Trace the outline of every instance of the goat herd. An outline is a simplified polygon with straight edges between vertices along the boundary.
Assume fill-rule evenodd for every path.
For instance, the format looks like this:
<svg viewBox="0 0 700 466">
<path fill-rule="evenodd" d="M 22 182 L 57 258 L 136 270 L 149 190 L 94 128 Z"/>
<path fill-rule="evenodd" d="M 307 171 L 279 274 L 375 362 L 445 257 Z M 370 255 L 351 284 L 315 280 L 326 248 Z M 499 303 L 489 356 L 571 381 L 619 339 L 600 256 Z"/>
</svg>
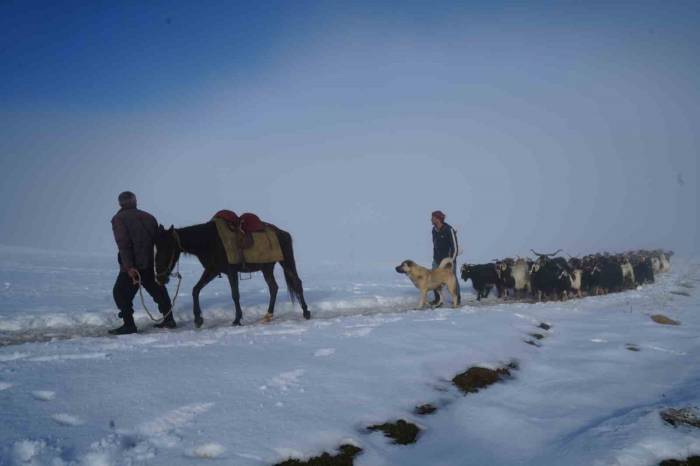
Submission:
<svg viewBox="0 0 700 466">
<path fill-rule="evenodd" d="M 542 254 L 532 251 L 538 257 L 534 260 L 521 258 L 496 260 L 487 264 L 464 264 L 461 269 L 461 276 L 464 281 L 471 279 L 479 300 L 488 296 L 492 288 L 496 288 L 498 297 L 533 298 L 539 301 L 546 299 L 566 299 L 570 296 L 599 295 L 635 288 L 640 285 L 654 282 L 656 275 L 670 270 L 670 258 L 674 252 L 658 250 L 650 251 L 642 250 L 618 254 L 607 253 L 588 255 L 582 258 L 571 257 L 567 260 L 562 257 L 555 257 L 561 250 L 548 254 Z"/>
</svg>

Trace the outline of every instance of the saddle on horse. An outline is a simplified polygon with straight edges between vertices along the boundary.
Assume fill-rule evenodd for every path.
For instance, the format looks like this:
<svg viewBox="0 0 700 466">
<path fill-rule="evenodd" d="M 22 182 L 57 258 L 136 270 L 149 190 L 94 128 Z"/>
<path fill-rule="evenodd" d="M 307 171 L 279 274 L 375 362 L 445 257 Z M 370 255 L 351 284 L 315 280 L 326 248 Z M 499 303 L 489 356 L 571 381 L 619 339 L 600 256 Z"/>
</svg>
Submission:
<svg viewBox="0 0 700 466">
<path fill-rule="evenodd" d="M 252 247 L 254 242 L 252 233 L 264 231 L 265 225 L 258 216 L 252 213 L 245 213 L 239 216 L 234 212 L 229 210 L 221 210 L 214 215 L 214 218 L 220 218 L 226 221 L 227 225 L 232 231 L 240 233 L 238 247 L 242 250 L 248 249 Z"/>
<path fill-rule="evenodd" d="M 213 219 L 216 223 L 230 263 L 253 263 L 278 261 L 283 259 L 279 241 L 274 231 L 274 226 L 261 221 L 257 215 L 250 213 L 245 213 L 239 216 L 230 210 L 221 210 L 214 215 Z"/>
</svg>

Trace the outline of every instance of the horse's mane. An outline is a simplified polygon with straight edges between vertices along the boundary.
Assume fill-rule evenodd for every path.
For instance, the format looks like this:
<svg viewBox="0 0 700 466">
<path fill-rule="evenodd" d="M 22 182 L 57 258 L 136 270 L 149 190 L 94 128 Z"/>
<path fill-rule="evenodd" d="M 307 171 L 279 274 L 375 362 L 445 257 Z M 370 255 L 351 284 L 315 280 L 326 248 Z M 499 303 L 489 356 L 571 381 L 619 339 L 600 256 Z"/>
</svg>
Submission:
<svg viewBox="0 0 700 466">
<path fill-rule="evenodd" d="M 219 237 L 213 220 L 205 223 L 193 225 L 181 228 L 175 230 L 178 234 L 183 245 L 189 251 L 182 251 L 187 255 L 195 255 L 199 252 L 205 252 L 211 248 L 212 240 L 212 236 Z"/>
</svg>

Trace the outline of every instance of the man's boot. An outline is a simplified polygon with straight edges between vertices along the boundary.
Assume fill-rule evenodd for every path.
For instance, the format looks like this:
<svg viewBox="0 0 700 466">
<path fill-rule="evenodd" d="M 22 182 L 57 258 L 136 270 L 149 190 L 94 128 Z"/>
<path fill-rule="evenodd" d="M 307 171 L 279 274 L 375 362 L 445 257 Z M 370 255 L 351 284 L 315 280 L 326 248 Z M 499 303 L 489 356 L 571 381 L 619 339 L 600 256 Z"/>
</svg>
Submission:
<svg viewBox="0 0 700 466">
<path fill-rule="evenodd" d="M 132 313 L 121 312 L 124 323 L 122 326 L 108 331 L 109 334 L 114 335 L 123 335 L 137 333 L 137 329 L 134 322 Z"/>
<path fill-rule="evenodd" d="M 169 313 L 162 322 L 153 325 L 153 327 L 163 329 L 173 329 L 177 327 L 177 326 L 172 313 Z"/>
<path fill-rule="evenodd" d="M 434 298 L 430 303 L 431 306 L 437 306 L 440 302 L 440 297 L 437 291 L 433 291 L 434 294 Z"/>
</svg>

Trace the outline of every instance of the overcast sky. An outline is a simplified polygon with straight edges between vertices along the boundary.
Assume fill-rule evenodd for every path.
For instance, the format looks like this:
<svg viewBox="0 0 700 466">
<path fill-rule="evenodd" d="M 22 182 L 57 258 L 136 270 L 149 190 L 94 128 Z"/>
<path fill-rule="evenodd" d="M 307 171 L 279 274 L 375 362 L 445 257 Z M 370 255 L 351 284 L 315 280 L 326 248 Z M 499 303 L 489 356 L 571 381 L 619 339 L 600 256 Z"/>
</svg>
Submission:
<svg viewBox="0 0 700 466">
<path fill-rule="evenodd" d="M 36 2 L 20 0 L 0 2 L 0 244 L 115 253 L 110 224 L 119 191 L 134 190 L 141 206 L 167 225 L 184 226 L 208 220 L 217 210 L 251 211 L 293 233 L 299 261 L 397 262 L 407 258 L 428 262 L 431 256 L 430 211 L 441 208 L 458 231 L 464 252 L 459 262 L 487 261 L 496 257 L 562 248 L 570 254 L 644 247 L 670 248 L 684 254 L 698 254 L 698 158 L 700 154 L 700 2 L 351 2 Z"/>
</svg>

